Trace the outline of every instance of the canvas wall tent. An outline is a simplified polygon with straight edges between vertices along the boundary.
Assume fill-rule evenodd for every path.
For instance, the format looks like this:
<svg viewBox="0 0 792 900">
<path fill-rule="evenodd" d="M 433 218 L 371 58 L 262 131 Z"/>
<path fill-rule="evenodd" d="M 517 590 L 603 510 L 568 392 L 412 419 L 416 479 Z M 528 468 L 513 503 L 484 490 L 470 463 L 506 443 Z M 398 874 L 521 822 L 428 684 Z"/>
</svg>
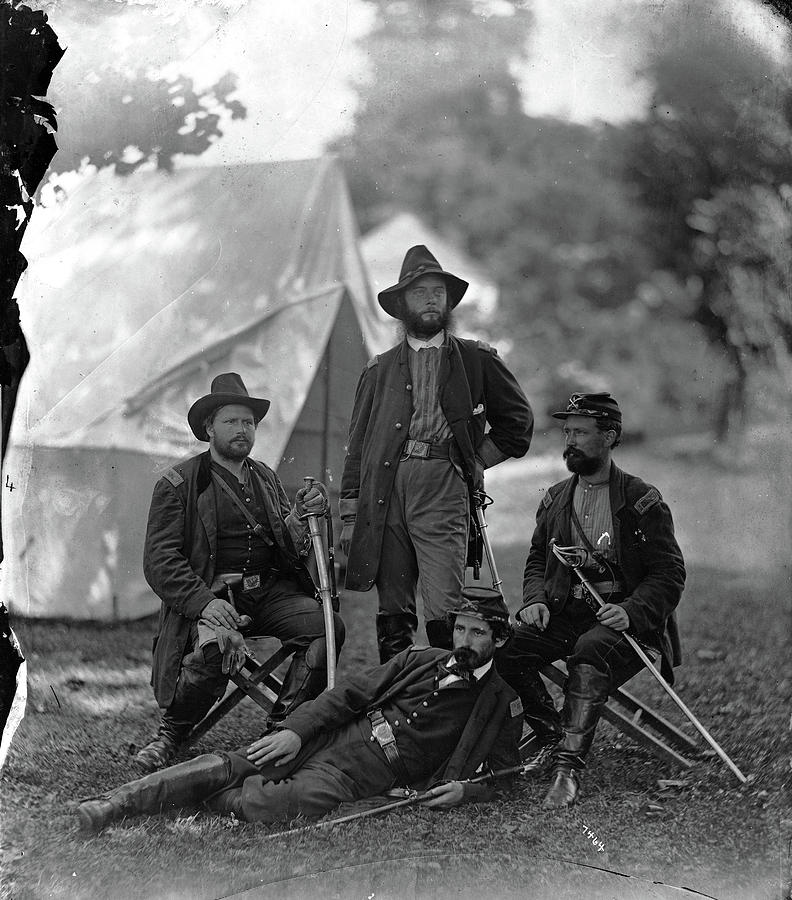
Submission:
<svg viewBox="0 0 792 900">
<path fill-rule="evenodd" d="M 455 312 L 454 331 L 462 336 L 480 337 L 476 324 L 495 314 L 498 297 L 498 287 L 488 273 L 452 242 L 441 236 L 412 213 L 404 212 L 394 216 L 362 237 L 360 247 L 366 268 L 369 274 L 374 295 L 396 281 L 406 250 L 417 243 L 426 245 L 443 268 L 467 280 L 469 285 L 462 303 Z"/>
<path fill-rule="evenodd" d="M 123 179 L 105 171 L 82 183 L 54 213 L 37 212 L 40 230 L 25 237 L 30 266 L 20 304 L 33 357 L 20 391 L 4 473 L 16 489 L 5 492 L 3 517 L 6 557 L 0 573 L 2 595 L 12 612 L 33 616 L 102 619 L 131 618 L 150 613 L 159 605 L 142 576 L 142 547 L 151 489 L 161 469 L 206 447 L 191 437 L 185 412 L 218 372 L 239 371 L 251 394 L 272 399 L 270 414 L 259 424 L 254 455 L 277 468 L 291 494 L 309 472 L 337 490 L 353 392 L 367 358 L 392 342 L 392 330 L 371 295 L 357 247 L 357 229 L 342 172 L 336 160 L 320 160 L 136 174 Z"/>
</svg>

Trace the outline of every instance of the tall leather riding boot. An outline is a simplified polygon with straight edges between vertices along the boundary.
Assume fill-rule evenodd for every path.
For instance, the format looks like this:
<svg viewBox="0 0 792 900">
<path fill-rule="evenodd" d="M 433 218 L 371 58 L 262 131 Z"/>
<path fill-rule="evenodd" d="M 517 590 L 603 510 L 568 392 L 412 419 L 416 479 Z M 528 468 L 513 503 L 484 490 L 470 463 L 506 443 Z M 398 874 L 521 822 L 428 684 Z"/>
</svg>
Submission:
<svg viewBox="0 0 792 900">
<path fill-rule="evenodd" d="M 542 809 L 560 809 L 570 807 L 575 801 L 579 791 L 579 774 L 585 767 L 585 758 L 592 744 L 602 708 L 608 698 L 611 685 L 610 675 L 599 670 L 589 664 L 580 664 L 571 668 L 567 685 L 563 715 L 564 737 L 555 750 L 553 758 L 553 782 L 543 802 Z"/>
<path fill-rule="evenodd" d="M 430 646 L 449 650 L 453 650 L 453 631 L 451 625 L 444 619 L 426 621 L 425 626 L 428 641 Z"/>
<path fill-rule="evenodd" d="M 183 667 L 179 675 L 174 697 L 169 707 L 163 712 L 157 736 L 139 751 L 133 761 L 138 770 L 145 774 L 164 767 L 169 764 L 176 754 L 180 746 L 188 737 L 194 725 L 200 722 L 219 697 L 223 695 L 228 680 L 227 676 Z"/>
<path fill-rule="evenodd" d="M 319 695 L 327 685 L 326 648 L 325 637 L 313 641 L 306 649 L 299 649 L 295 651 L 277 700 L 270 715 L 270 721 L 280 721 L 302 703 Z"/>
<path fill-rule="evenodd" d="M 378 614 L 376 620 L 377 641 L 379 650 L 380 663 L 385 663 L 398 653 L 414 644 L 415 631 L 417 626 L 417 618 L 413 615 L 406 612 L 393 615 L 386 615 Z"/>
<path fill-rule="evenodd" d="M 125 817 L 144 814 L 154 814 L 170 809 L 198 804 L 209 796 L 228 787 L 231 773 L 231 765 L 228 757 L 217 754 L 206 754 L 128 783 L 97 797 L 82 802 L 77 811 L 81 831 L 96 833 L 108 825 Z"/>
<path fill-rule="evenodd" d="M 564 734 L 560 715 L 539 673 L 535 669 L 510 675 L 508 681 L 517 692 L 522 703 L 524 719 L 534 732 L 536 738 L 535 743 L 537 748 L 532 758 L 527 760 L 525 764 L 524 774 L 528 776 L 539 776 L 549 771 L 553 764 L 553 750 Z"/>
</svg>

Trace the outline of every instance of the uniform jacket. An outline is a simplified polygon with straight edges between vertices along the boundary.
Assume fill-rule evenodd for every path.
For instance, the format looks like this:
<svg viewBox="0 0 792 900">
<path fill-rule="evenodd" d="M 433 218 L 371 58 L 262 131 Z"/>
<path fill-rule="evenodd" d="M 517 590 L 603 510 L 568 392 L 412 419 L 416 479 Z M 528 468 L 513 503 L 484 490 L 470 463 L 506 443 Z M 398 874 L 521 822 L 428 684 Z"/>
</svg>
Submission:
<svg viewBox="0 0 792 900">
<path fill-rule="evenodd" d="M 144 550 L 144 573 L 147 581 L 162 602 L 154 648 L 152 683 L 157 701 L 161 707 L 167 707 L 172 700 L 181 663 L 187 644 L 192 623 L 198 620 L 203 609 L 215 596 L 209 588 L 214 579 L 217 544 L 217 508 L 210 467 L 211 458 L 208 451 L 174 466 L 164 474 L 155 485 L 150 508 Z M 308 553 L 309 539 L 305 526 L 291 510 L 281 483 L 273 471 L 263 463 L 249 459 L 254 473 L 258 476 L 272 533 L 286 565 L 298 571 L 301 558 Z"/>
<path fill-rule="evenodd" d="M 364 717 L 367 711 L 380 707 L 408 685 L 420 680 L 441 661 L 449 657 L 449 651 L 436 648 L 407 648 L 383 665 L 372 667 L 344 680 L 312 701 L 304 703 L 285 719 L 282 727 L 294 731 L 305 742 L 322 731 L 333 730 Z M 471 777 L 485 761 L 492 770 L 520 765 L 518 745 L 522 729 L 522 707 L 516 693 L 498 674 L 493 666 L 484 677 L 486 681 L 456 747 L 444 764 L 425 784 L 430 785 L 440 781 L 461 780 Z M 489 792 L 482 785 L 465 785 L 467 799 L 485 799 Z"/>
<path fill-rule="evenodd" d="M 630 617 L 630 633 L 662 651 L 664 677 L 673 680 L 671 667 L 680 664 L 680 646 L 674 611 L 681 597 L 686 575 L 682 554 L 675 538 L 671 512 L 656 488 L 612 465 L 609 483 L 610 499 L 615 534 L 611 545 L 616 551 L 627 598 L 620 602 Z M 563 565 L 550 550 L 550 541 L 554 538 L 560 546 L 579 544 L 579 538 L 571 523 L 570 509 L 578 476 L 573 476 L 549 488 L 537 512 L 537 522 L 524 572 L 523 601 L 525 605 L 542 602 L 548 605 L 551 615 L 563 614 L 571 584 L 578 579 L 572 569 Z"/>
<path fill-rule="evenodd" d="M 340 511 L 342 518 L 356 517 L 346 576 L 346 588 L 362 591 L 371 589 L 377 572 L 386 517 L 396 470 L 408 432 L 413 411 L 411 379 L 407 341 L 402 342 L 369 362 L 359 381 L 354 402 L 341 487 Z M 511 457 L 522 457 L 529 449 L 533 427 L 531 408 L 520 387 L 493 349 L 483 343 L 449 336 L 443 355 L 439 376 L 441 407 L 453 434 L 452 456 L 471 485 L 475 476 L 477 456 L 486 468 Z M 487 421 L 491 429 L 484 434 Z"/>
</svg>

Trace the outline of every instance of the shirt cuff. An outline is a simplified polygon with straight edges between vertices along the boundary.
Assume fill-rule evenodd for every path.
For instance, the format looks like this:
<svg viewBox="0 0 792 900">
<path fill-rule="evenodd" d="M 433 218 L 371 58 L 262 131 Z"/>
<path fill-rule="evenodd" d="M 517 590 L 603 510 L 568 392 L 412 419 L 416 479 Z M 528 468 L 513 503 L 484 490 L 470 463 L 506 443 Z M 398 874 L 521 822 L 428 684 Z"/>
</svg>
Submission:
<svg viewBox="0 0 792 900">
<path fill-rule="evenodd" d="M 508 459 L 509 455 L 502 452 L 488 435 L 485 435 L 481 444 L 476 451 L 476 456 L 480 459 L 483 464 L 485 469 L 492 467 Z"/>
</svg>

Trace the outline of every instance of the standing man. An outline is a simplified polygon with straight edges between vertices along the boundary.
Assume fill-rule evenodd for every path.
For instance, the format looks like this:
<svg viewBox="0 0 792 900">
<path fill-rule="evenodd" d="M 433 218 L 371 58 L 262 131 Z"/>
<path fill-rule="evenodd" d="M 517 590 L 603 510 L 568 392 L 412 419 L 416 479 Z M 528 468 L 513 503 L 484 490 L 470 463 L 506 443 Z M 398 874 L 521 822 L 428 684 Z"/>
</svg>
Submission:
<svg viewBox="0 0 792 900">
<path fill-rule="evenodd" d="M 490 589 L 468 588 L 450 618 L 453 625 L 454 654 L 431 648 L 408 648 L 386 664 L 360 671 L 291 713 L 277 730 L 236 753 L 207 754 L 144 777 L 80 805 L 78 816 L 82 830 L 93 833 L 122 817 L 205 803 L 211 810 L 234 814 L 239 820 L 271 822 L 302 816 L 321 816 L 341 803 L 376 796 L 396 786 L 435 786 L 427 807 L 448 808 L 467 800 L 482 801 L 492 797 L 490 786 L 463 782 L 481 770 L 511 768 L 520 764 L 517 743 L 522 729 L 521 702 L 493 669 L 493 654 L 509 634 L 508 612 L 500 594 Z"/>
<path fill-rule="evenodd" d="M 416 627 L 416 585 L 420 582 L 427 636 L 431 646 L 451 648 L 451 633 L 445 614 L 457 603 L 464 581 L 473 491 L 483 490 L 483 470 L 508 458 L 523 456 L 529 448 L 533 424 L 531 409 L 519 385 L 492 348 L 482 342 L 460 339 L 449 333 L 451 313 L 463 297 L 468 283 L 444 270 L 425 246 L 414 246 L 405 256 L 398 283 L 380 292 L 377 299 L 386 312 L 403 323 L 405 337 L 399 344 L 368 362 L 357 386 L 341 488 L 342 548 L 347 555 L 346 588 L 366 592 L 375 584 L 380 598 L 376 626 L 381 663 L 412 644 Z"/>
<path fill-rule="evenodd" d="M 520 624 L 498 658 L 499 670 L 521 696 L 526 718 L 542 744 L 529 772 L 540 774 L 552 768 L 555 777 L 543 803 L 545 809 L 566 808 L 576 801 L 580 775 L 603 707 L 610 692 L 637 673 L 643 664 L 623 636 L 628 632 L 651 652 L 662 657 L 662 673 L 670 684 L 673 680 L 672 667 L 681 661 L 674 610 L 681 596 L 686 576 L 682 554 L 675 539 L 671 512 L 656 488 L 619 469 L 611 460 L 611 451 L 621 442 L 622 413 L 609 393 L 575 393 L 565 411 L 552 414 L 564 422 L 564 458 L 572 477 L 549 488 L 540 506 L 524 574 L 523 605 L 516 615 Z M 551 550 L 551 543 L 584 546 L 590 554 L 584 573 L 606 603 L 601 608 Z M 569 673 L 562 714 L 560 718 L 538 672 L 544 665 L 565 657 Z"/>
<path fill-rule="evenodd" d="M 326 500 L 317 487 L 299 489 L 291 509 L 280 481 L 268 466 L 250 458 L 257 426 L 270 407 L 269 400 L 250 397 L 239 375 L 227 372 L 214 378 L 210 393 L 197 400 L 188 411 L 188 422 L 197 439 L 208 442 L 209 450 L 169 469 L 155 485 L 149 516 L 144 553 L 144 574 L 162 602 L 154 652 L 152 684 L 162 715 L 158 736 L 136 754 L 136 763 L 145 772 L 169 764 L 179 745 L 225 690 L 229 677 L 244 661 L 244 641 L 238 629 L 246 622 L 254 634 L 275 636 L 295 651 L 271 718 L 281 719 L 304 701 L 317 695 L 326 687 L 326 650 L 323 615 L 304 565 L 311 544 L 304 516 L 324 514 Z M 233 573 L 241 585 L 234 595 L 235 605 L 223 598 L 224 578 Z M 340 650 L 344 637 L 343 622 L 335 615 L 336 647 Z"/>
</svg>

